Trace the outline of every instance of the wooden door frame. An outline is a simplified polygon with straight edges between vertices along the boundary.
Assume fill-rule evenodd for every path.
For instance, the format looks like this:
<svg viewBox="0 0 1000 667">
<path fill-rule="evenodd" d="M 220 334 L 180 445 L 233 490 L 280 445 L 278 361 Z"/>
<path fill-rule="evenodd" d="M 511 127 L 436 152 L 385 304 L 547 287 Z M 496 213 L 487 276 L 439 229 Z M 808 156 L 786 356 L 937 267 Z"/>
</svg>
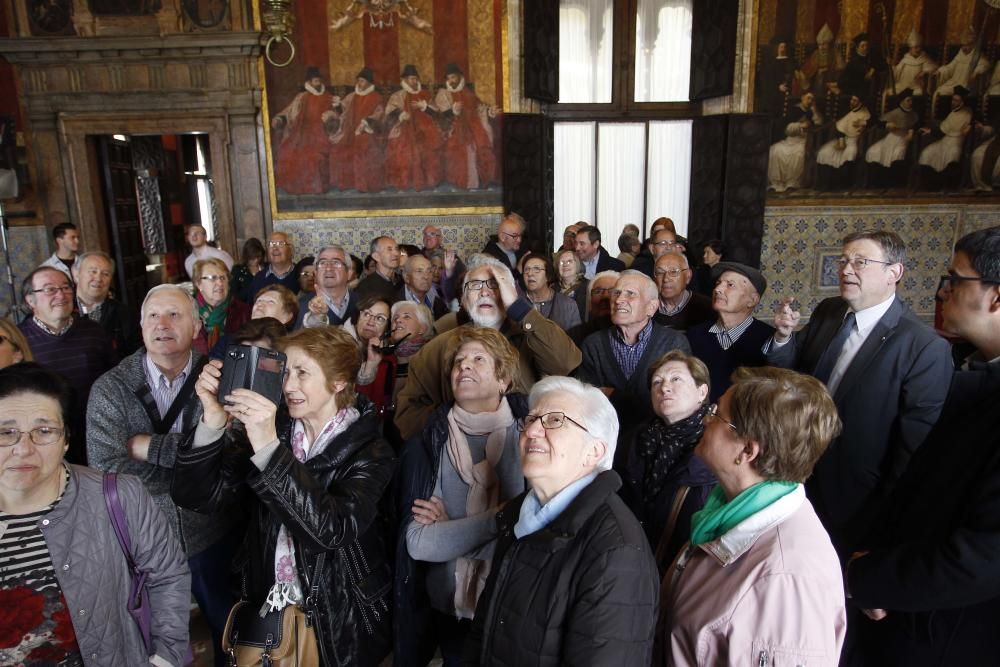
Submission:
<svg viewBox="0 0 1000 667">
<path fill-rule="evenodd" d="M 219 247 L 235 257 L 239 256 L 239 250 L 236 246 L 236 231 L 230 178 L 229 149 L 230 141 L 228 117 L 224 111 L 214 113 L 192 112 L 112 113 L 83 113 L 63 112 L 58 115 L 59 139 L 63 149 L 63 167 L 71 220 L 78 226 L 82 239 L 86 239 L 89 247 L 96 238 L 101 249 L 113 254 L 103 218 L 103 203 L 97 200 L 92 184 L 99 181 L 99 174 L 94 172 L 96 166 L 88 155 L 87 135 L 169 135 L 199 133 L 207 133 L 212 161 L 212 176 L 218 216 L 216 235 Z"/>
</svg>

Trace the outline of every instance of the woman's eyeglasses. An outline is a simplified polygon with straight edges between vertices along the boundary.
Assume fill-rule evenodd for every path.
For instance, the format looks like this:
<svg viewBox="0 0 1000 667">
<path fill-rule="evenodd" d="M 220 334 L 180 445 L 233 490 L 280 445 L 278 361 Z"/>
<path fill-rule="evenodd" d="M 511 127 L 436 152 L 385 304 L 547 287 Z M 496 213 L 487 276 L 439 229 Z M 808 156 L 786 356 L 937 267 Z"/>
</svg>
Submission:
<svg viewBox="0 0 1000 667">
<path fill-rule="evenodd" d="M 372 319 L 379 324 L 385 324 L 389 319 L 384 315 L 375 313 L 367 309 L 360 311 L 360 315 L 368 319 Z"/>
<path fill-rule="evenodd" d="M 58 443 L 62 437 L 66 429 L 58 427 L 41 426 L 27 431 L 11 428 L 6 428 L 0 429 L 0 448 L 7 448 L 15 446 L 21 439 L 22 436 L 27 435 L 33 444 L 40 446 L 51 445 Z"/>
<path fill-rule="evenodd" d="M 554 411 L 539 415 L 526 415 L 522 420 L 522 431 L 531 426 L 536 421 L 540 421 L 544 430 L 551 430 L 561 428 L 568 421 L 582 430 L 589 433 L 587 428 L 561 411 Z"/>
</svg>

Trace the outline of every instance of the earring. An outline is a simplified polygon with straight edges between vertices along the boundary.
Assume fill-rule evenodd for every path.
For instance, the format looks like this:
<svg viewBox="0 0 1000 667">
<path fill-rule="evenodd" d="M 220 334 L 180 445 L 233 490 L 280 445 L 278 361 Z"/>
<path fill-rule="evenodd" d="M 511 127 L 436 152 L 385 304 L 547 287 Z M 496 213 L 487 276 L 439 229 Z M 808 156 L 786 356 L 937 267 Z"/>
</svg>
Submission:
<svg viewBox="0 0 1000 667">
<path fill-rule="evenodd" d="M 742 456 L 738 456 L 734 461 L 734 464 L 738 466 L 741 465 L 742 461 Z"/>
</svg>

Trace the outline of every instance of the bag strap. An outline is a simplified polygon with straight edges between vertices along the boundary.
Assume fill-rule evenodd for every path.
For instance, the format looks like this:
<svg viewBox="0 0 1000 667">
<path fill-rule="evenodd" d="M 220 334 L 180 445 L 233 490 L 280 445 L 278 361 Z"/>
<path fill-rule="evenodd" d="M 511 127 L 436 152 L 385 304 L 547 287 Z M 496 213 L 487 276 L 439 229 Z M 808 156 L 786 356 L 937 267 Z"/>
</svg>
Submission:
<svg viewBox="0 0 1000 667">
<path fill-rule="evenodd" d="M 689 486 L 683 485 L 677 488 L 674 494 L 671 510 L 668 520 L 664 530 L 661 534 L 658 544 L 655 557 L 658 565 L 663 562 L 666 555 L 667 548 L 675 531 L 677 522 L 690 488 Z"/>
<path fill-rule="evenodd" d="M 144 382 L 134 393 L 139 400 L 151 421 L 152 429 L 155 434 L 162 435 L 167 434 L 194 392 L 194 386 L 207 359 L 203 357 L 192 365 L 192 369 L 174 400 L 168 409 L 165 415 L 161 416 L 148 382 Z"/>
<path fill-rule="evenodd" d="M 117 477 L 116 473 L 105 472 L 103 476 L 103 491 L 107 510 L 119 544 L 125 556 L 130 572 L 136 572 L 137 568 L 132 556 L 129 531 L 123 509 L 120 503 L 117 486 Z"/>
</svg>

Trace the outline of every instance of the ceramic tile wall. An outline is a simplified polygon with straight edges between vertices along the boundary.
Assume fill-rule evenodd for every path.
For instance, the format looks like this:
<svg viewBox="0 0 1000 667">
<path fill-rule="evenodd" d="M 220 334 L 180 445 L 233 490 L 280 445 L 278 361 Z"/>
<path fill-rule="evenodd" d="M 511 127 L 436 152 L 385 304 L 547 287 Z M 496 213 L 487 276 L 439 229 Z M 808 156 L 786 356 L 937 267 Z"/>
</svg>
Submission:
<svg viewBox="0 0 1000 667">
<path fill-rule="evenodd" d="M 764 237 L 762 247 L 761 267 L 770 282 L 758 316 L 768 320 L 784 296 L 795 296 L 801 304 L 803 317 L 807 317 L 821 300 L 838 293 L 835 285 L 822 285 L 822 259 L 839 253 L 841 239 L 851 232 L 874 228 L 892 230 L 899 234 L 907 244 L 908 264 L 898 293 L 920 317 L 931 321 L 934 311 L 934 295 L 940 276 L 946 271 L 955 241 L 970 231 L 1000 224 L 1000 206 L 943 205 L 913 206 L 769 207 L 765 210 Z"/>
<path fill-rule="evenodd" d="M 20 300 L 20 284 L 25 277 L 51 254 L 48 230 L 43 226 L 21 226 L 8 228 L 9 253 L 16 291 Z M 7 259 L 0 247 L 0 317 L 7 317 L 11 312 L 12 300 L 7 278 Z"/>
</svg>

